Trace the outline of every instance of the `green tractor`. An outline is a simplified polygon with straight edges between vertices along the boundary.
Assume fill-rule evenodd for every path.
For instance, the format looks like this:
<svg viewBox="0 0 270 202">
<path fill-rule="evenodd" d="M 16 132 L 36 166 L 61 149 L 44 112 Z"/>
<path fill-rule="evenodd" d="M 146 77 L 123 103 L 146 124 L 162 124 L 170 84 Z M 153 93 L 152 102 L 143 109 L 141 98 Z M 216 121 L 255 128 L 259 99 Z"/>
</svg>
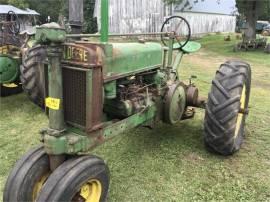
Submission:
<svg viewBox="0 0 270 202">
<path fill-rule="evenodd" d="M 0 87 L 1 97 L 7 96 L 19 93 L 24 90 L 31 100 L 38 105 L 42 107 L 44 106 L 44 78 L 40 77 L 45 74 L 42 71 L 47 62 L 46 51 L 45 47 L 41 46 L 35 44 L 35 26 L 27 29 L 21 32 L 21 21 L 16 13 L 9 11 L 6 16 L 6 20 L 1 22 L 0 23 L 0 82 L 1 86 Z M 34 18 L 32 23 L 36 23 Z"/>
<path fill-rule="evenodd" d="M 154 34 L 161 36 L 162 43 L 146 42 L 142 40 L 138 42 L 118 43 L 109 41 L 108 26 L 108 0 L 101 0 L 101 26 L 100 43 L 85 39 L 94 35 L 71 34 L 67 35 L 64 30 L 55 24 L 43 25 L 37 29 L 36 40 L 42 46 L 46 46 L 48 61 L 48 66 L 45 70 L 45 87 L 48 94 L 45 100 L 45 104 L 49 115 L 49 126 L 41 131 L 41 146 L 28 152 L 16 163 L 7 180 L 5 187 L 3 200 L 7 202 L 26 201 L 90 201 L 95 202 L 107 200 L 110 182 L 109 169 L 104 160 L 89 153 L 95 148 L 108 140 L 127 131 L 139 126 L 154 127 L 157 123 L 178 124 L 181 120 L 194 117 L 196 107 L 205 109 L 204 133 L 204 141 L 207 148 L 212 151 L 222 155 L 231 155 L 240 149 L 244 136 L 245 121 L 248 114 L 248 107 L 251 83 L 251 69 L 249 64 L 241 61 L 228 61 L 221 65 L 212 83 L 212 87 L 207 100 L 201 98 L 197 87 L 193 83 L 186 84 L 180 79 L 179 68 L 183 56 L 196 51 L 200 48 L 200 44 L 190 41 L 191 32 L 189 24 L 183 17 L 175 16 L 167 19 L 163 25 L 161 32 Z M 154 35 L 144 33 L 143 35 Z M 82 38 L 84 40 L 73 40 Z"/>
<path fill-rule="evenodd" d="M 20 52 L 21 41 L 18 35 L 20 30 L 20 24 L 18 20 L 18 16 L 13 12 L 9 11 L 6 16 L 6 20 L 0 22 L 0 90 L 1 96 L 7 96 L 13 94 L 18 93 L 22 91 L 22 89 L 19 78 L 20 72 L 21 55 Z"/>
</svg>

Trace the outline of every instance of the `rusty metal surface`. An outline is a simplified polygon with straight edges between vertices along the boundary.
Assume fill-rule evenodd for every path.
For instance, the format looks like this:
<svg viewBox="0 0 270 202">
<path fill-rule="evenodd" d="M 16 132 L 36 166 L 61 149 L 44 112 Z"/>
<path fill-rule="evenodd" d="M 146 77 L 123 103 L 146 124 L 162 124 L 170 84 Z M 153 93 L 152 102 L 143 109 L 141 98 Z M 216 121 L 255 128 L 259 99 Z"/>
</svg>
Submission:
<svg viewBox="0 0 270 202">
<path fill-rule="evenodd" d="M 62 63 L 78 65 L 78 66 L 82 66 L 86 68 L 90 68 L 98 66 L 101 66 L 100 56 L 99 58 L 97 52 L 98 47 L 96 44 L 86 43 L 65 43 L 64 46 L 63 58 Z"/>
<path fill-rule="evenodd" d="M 190 106 L 195 106 L 197 103 L 198 98 L 199 94 L 199 91 L 197 87 L 193 86 L 187 86 L 187 105 Z"/>
<path fill-rule="evenodd" d="M 168 90 L 165 97 L 164 106 L 164 122 L 170 124 L 174 124 L 181 120 L 182 117 L 185 111 L 186 105 L 186 91 L 185 87 L 182 83 L 178 82 L 176 82 L 171 85 L 168 86 Z"/>
<path fill-rule="evenodd" d="M 189 85 L 188 87 L 187 85 L 187 105 L 189 106 L 196 107 L 200 108 L 205 109 L 206 100 L 207 100 L 206 98 L 202 97 L 199 96 L 199 91 L 197 87 L 193 85 Z"/>
<path fill-rule="evenodd" d="M 103 111 L 103 82 L 102 69 L 101 67 L 97 67 L 92 69 L 92 78 L 93 79 L 88 82 L 92 82 L 92 89 L 89 89 L 89 92 L 88 92 L 90 96 L 87 96 L 91 99 L 90 102 L 90 106 L 87 106 L 86 119 L 86 131 L 90 131 L 97 130 L 101 127 Z"/>
</svg>

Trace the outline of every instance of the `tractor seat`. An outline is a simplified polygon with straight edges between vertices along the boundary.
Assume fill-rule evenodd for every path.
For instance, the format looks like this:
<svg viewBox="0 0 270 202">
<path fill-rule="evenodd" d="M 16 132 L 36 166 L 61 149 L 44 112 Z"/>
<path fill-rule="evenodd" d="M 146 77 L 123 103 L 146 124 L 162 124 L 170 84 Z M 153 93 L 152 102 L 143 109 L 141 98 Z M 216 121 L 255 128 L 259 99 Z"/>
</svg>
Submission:
<svg viewBox="0 0 270 202">
<path fill-rule="evenodd" d="M 201 44 L 197 42 L 191 41 L 189 41 L 185 46 L 181 48 L 184 53 L 189 53 L 187 54 L 197 52 L 199 49 L 200 51 L 201 45 Z M 180 48 L 180 47 L 179 43 L 175 43 L 174 45 L 174 49 Z M 181 43 L 183 43 L 182 41 Z"/>
</svg>

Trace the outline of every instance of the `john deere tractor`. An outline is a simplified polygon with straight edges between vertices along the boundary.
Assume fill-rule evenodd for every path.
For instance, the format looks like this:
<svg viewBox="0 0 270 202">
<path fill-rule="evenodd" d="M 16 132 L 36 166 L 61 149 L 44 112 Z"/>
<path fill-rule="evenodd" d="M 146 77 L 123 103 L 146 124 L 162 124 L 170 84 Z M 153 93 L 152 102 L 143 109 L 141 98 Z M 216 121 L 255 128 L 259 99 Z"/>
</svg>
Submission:
<svg viewBox="0 0 270 202">
<path fill-rule="evenodd" d="M 45 74 L 42 71 L 47 62 L 46 51 L 44 46 L 35 45 L 34 34 L 35 36 L 35 27 L 30 28 L 27 30 L 21 31 L 21 27 L 20 20 L 17 14 L 12 11 L 8 11 L 5 21 L 0 21 L 0 84 L 1 84 L 0 88 L 1 96 L 7 96 L 21 92 L 23 88 L 24 90 L 32 101 L 38 105 L 43 107 L 45 93 L 44 90 L 44 80 L 42 76 Z"/>
<path fill-rule="evenodd" d="M 20 71 L 21 56 L 20 51 L 21 41 L 18 35 L 20 28 L 20 24 L 18 20 L 18 16 L 13 12 L 11 11 L 7 13 L 5 21 L 0 21 L 0 90 L 1 96 L 5 96 L 16 93 L 21 92 L 22 89 L 20 83 L 19 79 Z"/>
<path fill-rule="evenodd" d="M 160 36 L 162 43 L 146 42 L 140 39 L 138 42 L 120 43 L 111 42 L 108 32 L 108 0 L 101 0 L 101 26 L 100 43 L 85 39 L 94 35 L 67 35 L 64 30 L 55 24 L 43 25 L 37 29 L 36 39 L 39 44 L 47 47 L 48 67 L 45 71 L 45 86 L 48 93 L 45 100 L 46 107 L 49 112 L 49 126 L 41 131 L 41 146 L 28 152 L 16 163 L 9 176 L 5 186 L 3 198 L 5 202 L 26 201 L 48 202 L 59 201 L 91 201 L 95 202 L 107 200 L 110 182 L 109 169 L 104 160 L 90 153 L 94 148 L 108 140 L 127 131 L 139 126 L 149 126 L 154 127 L 157 123 L 178 124 L 181 120 L 194 117 L 195 108 L 205 108 L 204 133 L 204 141 L 207 148 L 212 151 L 222 155 L 231 155 L 240 149 L 244 136 L 245 121 L 247 116 L 251 82 L 251 69 L 249 64 L 241 61 L 228 61 L 220 66 L 212 83 L 212 87 L 207 100 L 201 98 L 197 87 L 192 83 L 184 84 L 179 73 L 180 63 L 183 56 L 196 51 L 200 48 L 200 44 L 190 41 L 191 32 L 189 24 L 183 17 L 175 16 L 167 19 L 163 25 L 160 33 L 153 33 Z M 154 35 L 145 33 L 143 35 Z"/>
</svg>

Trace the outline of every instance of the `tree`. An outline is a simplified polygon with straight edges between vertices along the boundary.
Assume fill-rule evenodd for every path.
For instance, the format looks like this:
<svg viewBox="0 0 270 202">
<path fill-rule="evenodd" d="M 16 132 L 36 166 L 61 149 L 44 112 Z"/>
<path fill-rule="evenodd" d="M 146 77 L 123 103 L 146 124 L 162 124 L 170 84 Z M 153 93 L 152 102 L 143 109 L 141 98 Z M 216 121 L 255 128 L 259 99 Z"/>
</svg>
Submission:
<svg viewBox="0 0 270 202">
<path fill-rule="evenodd" d="M 67 12 L 67 7 L 66 0 L 48 0 L 44 1 L 36 0 L 24 0 L 28 2 L 30 8 L 37 11 L 39 14 L 40 12 L 40 19 L 41 23 L 46 23 L 46 20 L 49 15 L 51 19 L 51 21 L 57 22 L 58 20 L 59 15 L 65 15 Z"/>
<path fill-rule="evenodd" d="M 5 4 L 3 5 L 7 4 L 12 5 L 16 7 L 21 8 L 23 9 L 28 7 L 29 5 L 27 1 L 25 0 L 0 0 L 0 4 Z"/>
<path fill-rule="evenodd" d="M 95 17 L 94 16 L 95 2 L 97 1 L 93 0 L 84 0 L 84 25 L 83 32 L 86 33 L 96 33 L 98 31 L 97 18 Z"/>
<path fill-rule="evenodd" d="M 268 0 L 236 0 L 236 5 L 240 14 L 244 15 L 246 19 L 246 24 L 247 28 L 245 31 L 244 36 L 244 40 L 248 41 L 256 39 L 256 23 L 259 18 L 259 16 L 264 16 L 264 18 L 270 18 L 270 1 Z M 186 8 L 193 8 L 191 7 L 190 7 L 192 2 L 197 4 L 199 0 L 162 0 L 166 3 L 171 4 L 183 4 L 183 9 Z M 218 2 L 223 0 L 217 0 Z M 205 0 L 201 0 L 202 2 Z"/>
<path fill-rule="evenodd" d="M 250 41 L 256 39 L 256 25 L 260 15 L 261 15 L 265 12 L 267 13 L 268 11 L 268 17 L 269 15 L 269 0 L 237 0 L 237 4 L 236 5 L 238 9 L 239 13 L 243 14 L 245 16 L 246 20 L 246 28 L 244 34 L 244 38 L 246 41 Z"/>
</svg>

